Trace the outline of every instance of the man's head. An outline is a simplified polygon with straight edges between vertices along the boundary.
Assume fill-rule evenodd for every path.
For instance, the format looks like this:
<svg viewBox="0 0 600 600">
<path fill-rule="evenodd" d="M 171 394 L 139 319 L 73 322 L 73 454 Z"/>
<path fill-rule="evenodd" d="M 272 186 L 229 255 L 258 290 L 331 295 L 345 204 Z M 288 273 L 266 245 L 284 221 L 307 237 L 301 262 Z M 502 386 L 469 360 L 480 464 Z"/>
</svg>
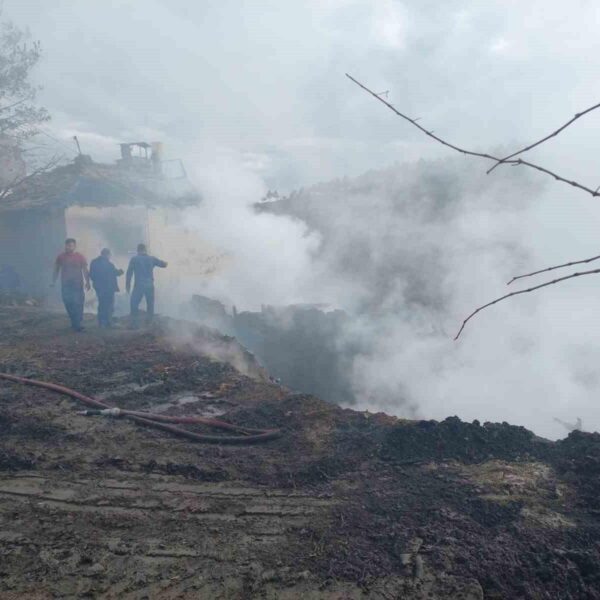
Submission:
<svg viewBox="0 0 600 600">
<path fill-rule="evenodd" d="M 76 240 L 73 238 L 67 238 L 65 241 L 65 250 L 67 253 L 71 253 L 75 251 L 76 247 Z"/>
<path fill-rule="evenodd" d="M 147 252 L 147 248 L 145 244 L 141 243 L 139 245 L 138 243 L 137 250 L 138 254 L 146 254 Z"/>
<path fill-rule="evenodd" d="M 111 253 L 110 249 L 106 248 L 103 248 L 101 251 L 101 256 L 106 258 L 110 258 L 111 254 Z"/>
</svg>

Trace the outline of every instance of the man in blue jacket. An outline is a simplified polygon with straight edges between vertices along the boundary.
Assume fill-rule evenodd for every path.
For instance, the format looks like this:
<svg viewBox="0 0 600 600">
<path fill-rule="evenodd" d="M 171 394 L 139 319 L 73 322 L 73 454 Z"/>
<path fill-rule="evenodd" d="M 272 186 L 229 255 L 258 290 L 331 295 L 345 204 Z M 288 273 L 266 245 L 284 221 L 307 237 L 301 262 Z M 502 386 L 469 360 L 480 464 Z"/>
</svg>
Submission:
<svg viewBox="0 0 600 600">
<path fill-rule="evenodd" d="M 109 248 L 104 248 L 101 252 L 100 256 L 91 261 L 90 268 L 90 277 L 97 295 L 98 301 L 98 323 L 100 327 L 108 328 L 112 326 L 112 317 L 114 310 L 114 300 L 115 294 L 119 289 L 117 278 L 123 274 L 123 270 L 117 269 L 110 260 L 111 254 Z"/>
<path fill-rule="evenodd" d="M 153 271 L 155 267 L 166 268 L 168 263 L 148 254 L 145 244 L 139 244 L 137 248 L 137 255 L 131 258 L 126 275 L 126 287 L 127 293 L 131 293 L 130 304 L 132 324 L 137 327 L 139 314 L 139 306 L 141 301 L 145 296 L 146 302 L 147 314 L 147 318 L 150 323 L 154 315 L 154 302 L 155 300 Z M 131 281 L 134 277 L 134 282 L 133 291 L 131 291 Z"/>
</svg>

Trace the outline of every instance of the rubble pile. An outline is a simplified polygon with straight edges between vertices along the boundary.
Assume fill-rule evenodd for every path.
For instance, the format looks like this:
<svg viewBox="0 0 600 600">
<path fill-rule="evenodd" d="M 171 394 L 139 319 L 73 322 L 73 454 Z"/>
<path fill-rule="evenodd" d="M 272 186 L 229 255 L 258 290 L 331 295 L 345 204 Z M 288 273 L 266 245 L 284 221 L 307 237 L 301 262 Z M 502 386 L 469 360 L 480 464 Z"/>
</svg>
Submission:
<svg viewBox="0 0 600 600">
<path fill-rule="evenodd" d="M 530 431 L 522 427 L 512 426 L 505 422 L 500 424 L 487 422 L 482 425 L 477 421 L 470 423 L 463 422 L 457 417 L 448 417 L 443 422 L 431 421 L 419 421 L 401 424 L 394 427 L 385 438 L 381 453 L 384 458 L 394 461 L 457 460 L 468 463 L 479 462 L 494 458 L 513 460 L 545 458 L 550 455 L 552 445 L 546 440 L 537 437 Z"/>
<path fill-rule="evenodd" d="M 191 304 L 194 318 L 236 338 L 256 356 L 272 376 L 291 389 L 300 392 L 311 393 L 336 404 L 354 404 L 356 399 L 349 380 L 352 362 L 358 349 L 340 348 L 338 343 L 350 317 L 342 310 L 327 310 L 321 305 L 294 305 L 282 307 L 264 306 L 258 311 L 228 312 L 223 304 L 213 299 L 194 294 Z"/>
<path fill-rule="evenodd" d="M 599 499 L 600 495 L 600 435 L 575 431 L 559 442 L 544 441 L 523 428 L 506 424 L 464 423 L 454 416 L 441 422 L 407 420 L 341 408 L 309 394 L 297 394 L 278 385 L 236 341 L 199 326 L 161 319 L 149 330 L 96 330 L 91 315 L 84 334 L 69 333 L 65 317 L 33 307 L 0 307 L 0 371 L 62 384 L 131 410 L 209 416 L 250 428 L 281 427 L 284 436 L 260 446 L 214 446 L 194 443 L 119 419 L 83 416 L 72 401 L 42 389 L 0 382 L 0 588 L 7 597 L 244 598 L 309 598 L 470 600 L 527 598 L 600 599 Z M 227 362 L 236 355 L 245 373 Z"/>
</svg>

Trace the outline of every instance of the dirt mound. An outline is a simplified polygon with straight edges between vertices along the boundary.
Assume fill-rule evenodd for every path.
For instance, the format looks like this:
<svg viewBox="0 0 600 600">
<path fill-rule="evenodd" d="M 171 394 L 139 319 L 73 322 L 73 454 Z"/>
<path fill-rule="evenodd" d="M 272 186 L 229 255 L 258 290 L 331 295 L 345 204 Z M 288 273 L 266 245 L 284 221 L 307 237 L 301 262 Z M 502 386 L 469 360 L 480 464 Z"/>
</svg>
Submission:
<svg viewBox="0 0 600 600">
<path fill-rule="evenodd" d="M 19 455 L 15 453 L 3 450 L 0 450 L 0 471 L 12 471 L 14 472 L 22 470 L 29 470 L 35 468 L 35 464 L 34 460 Z"/>
<path fill-rule="evenodd" d="M 81 416 L 76 403 L 46 391 L 0 382 L 0 590 L 15 597 L 232 598 L 406 599 L 440 600 L 600 598 L 600 505 L 600 435 L 575 432 L 558 444 L 542 440 L 523 428 L 502 424 L 465 423 L 456 418 L 415 422 L 339 408 L 312 396 L 293 394 L 269 380 L 229 337 L 219 341 L 215 332 L 185 326 L 97 332 L 90 318 L 85 334 L 70 334 L 65 317 L 30 308 L 0 307 L 0 364 L 15 373 L 63 384 L 122 407 L 175 414 L 212 415 L 246 427 L 283 429 L 283 437 L 265 444 L 245 447 L 199 445 L 125 420 Z M 245 374 L 224 359 L 240 362 Z M 186 331 L 182 340 L 173 340 L 176 331 Z"/>
<path fill-rule="evenodd" d="M 463 422 L 457 417 L 449 417 L 441 422 L 433 421 L 424 421 L 400 423 L 385 435 L 381 450 L 381 457 L 387 460 L 405 462 L 454 459 L 469 463 L 480 462 L 495 458 L 510 460 L 522 460 L 547 457 L 552 450 L 552 444 L 536 436 L 524 427 L 512 426 L 505 422 L 500 424 L 487 422 L 482 425 L 477 421 L 470 423 Z"/>
<path fill-rule="evenodd" d="M 600 511 L 600 433 L 586 433 L 579 431 L 572 431 L 566 439 L 556 442 L 556 453 L 554 461 L 557 471 L 561 473 L 563 478 L 575 486 L 578 492 L 579 502 L 584 506 L 589 507 L 595 511 Z"/>
<path fill-rule="evenodd" d="M 34 417 L 27 417 L 15 418 L 14 415 L 5 412 L 0 414 L 0 435 L 5 439 L 10 436 L 19 437 L 24 437 L 41 440 L 47 440 L 55 437 L 60 434 L 64 433 L 65 428 Z"/>
</svg>

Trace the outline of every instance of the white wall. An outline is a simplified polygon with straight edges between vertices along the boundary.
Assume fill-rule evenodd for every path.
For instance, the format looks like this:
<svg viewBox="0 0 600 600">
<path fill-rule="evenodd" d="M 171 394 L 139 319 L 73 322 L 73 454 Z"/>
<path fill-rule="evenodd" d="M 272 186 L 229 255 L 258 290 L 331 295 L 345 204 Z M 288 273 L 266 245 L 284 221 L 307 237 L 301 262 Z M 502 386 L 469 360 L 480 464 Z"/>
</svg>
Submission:
<svg viewBox="0 0 600 600">
<path fill-rule="evenodd" d="M 103 247 L 111 248 L 115 265 L 126 270 L 129 260 L 136 252 L 137 243 L 146 243 L 150 253 L 169 263 L 168 269 L 155 269 L 157 295 L 157 311 L 175 314 L 180 304 L 188 301 L 192 293 L 200 291 L 200 284 L 203 279 L 217 272 L 225 258 L 203 239 L 201 233 L 186 227 L 185 210 L 174 208 L 150 208 L 143 206 L 91 207 L 73 206 L 66 211 L 66 224 L 68 236 L 76 238 L 79 250 L 90 261 L 98 255 Z M 117 298 L 117 307 L 122 312 L 126 312 L 126 298 Z M 95 307 L 94 295 L 89 295 L 87 306 L 90 311 Z M 121 290 L 125 290 L 125 279 L 121 278 Z"/>
</svg>

